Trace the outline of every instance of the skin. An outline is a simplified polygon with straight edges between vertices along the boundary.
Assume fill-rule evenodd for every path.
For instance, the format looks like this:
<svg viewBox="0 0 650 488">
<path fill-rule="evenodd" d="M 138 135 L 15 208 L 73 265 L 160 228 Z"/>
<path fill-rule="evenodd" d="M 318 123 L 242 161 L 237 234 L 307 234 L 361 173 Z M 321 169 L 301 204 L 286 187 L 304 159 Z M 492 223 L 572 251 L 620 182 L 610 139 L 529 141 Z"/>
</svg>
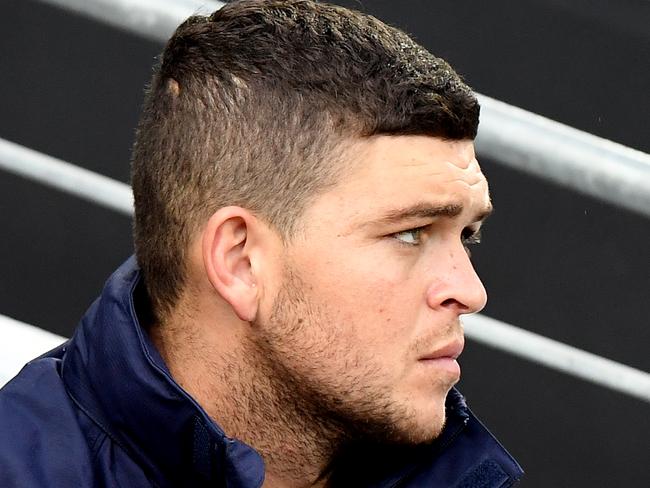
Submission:
<svg viewBox="0 0 650 488">
<path fill-rule="evenodd" d="M 439 435 L 445 422 L 444 399 L 461 374 L 454 358 L 462 349 L 463 334 L 459 316 L 483 309 L 487 294 L 474 270 L 465 246 L 491 208 L 487 183 L 479 168 L 471 141 L 449 141 L 423 136 L 378 136 L 353 142 L 348 152 L 350 165 L 338 185 L 317 196 L 307 208 L 297 235 L 288 243 L 260 219 L 239 206 L 217 210 L 192 244 L 189 257 L 190 285 L 170 323 L 151 329 L 152 337 L 179 384 L 192 394 L 228 435 L 249 443 L 263 455 L 267 466 L 266 486 L 311 486 L 323 481 L 322 475 L 342 447 L 356 441 L 415 444 L 429 442 Z"/>
</svg>

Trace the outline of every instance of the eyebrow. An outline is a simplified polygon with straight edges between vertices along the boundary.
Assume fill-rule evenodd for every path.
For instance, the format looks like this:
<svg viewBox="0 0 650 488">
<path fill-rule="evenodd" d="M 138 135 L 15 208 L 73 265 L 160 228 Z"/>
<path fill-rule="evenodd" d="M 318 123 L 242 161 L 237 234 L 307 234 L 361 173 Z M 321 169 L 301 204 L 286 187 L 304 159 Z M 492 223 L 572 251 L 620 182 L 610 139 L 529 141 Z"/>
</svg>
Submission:
<svg viewBox="0 0 650 488">
<path fill-rule="evenodd" d="M 461 214 L 464 208 L 462 204 L 432 205 L 428 203 L 419 203 L 414 205 L 398 209 L 390 210 L 373 222 L 382 225 L 386 225 L 395 224 L 405 220 L 444 217 L 452 218 Z M 485 220 L 493 211 L 493 207 L 490 203 L 488 206 L 482 209 L 477 213 L 472 221 L 477 222 Z"/>
</svg>

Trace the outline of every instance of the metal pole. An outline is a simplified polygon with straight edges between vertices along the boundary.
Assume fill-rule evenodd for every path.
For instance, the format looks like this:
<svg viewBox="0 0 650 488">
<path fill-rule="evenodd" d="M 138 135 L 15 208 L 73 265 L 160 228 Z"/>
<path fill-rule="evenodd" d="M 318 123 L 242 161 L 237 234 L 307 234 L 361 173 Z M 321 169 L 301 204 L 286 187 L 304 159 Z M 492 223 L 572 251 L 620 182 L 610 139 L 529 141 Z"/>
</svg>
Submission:
<svg viewBox="0 0 650 488">
<path fill-rule="evenodd" d="M 0 388 L 16 374 L 28 361 L 56 347 L 65 341 L 65 338 L 49 332 L 2 315 L 0 315 Z"/>
<path fill-rule="evenodd" d="M 67 193 L 72 194 L 129 216 L 133 215 L 133 198 L 130 186 L 123 183 L 22 146 L 0 138 L 0 168 L 13 173 L 39 182 Z"/>
<path fill-rule="evenodd" d="M 480 94 L 482 113 L 476 145 L 478 154 L 489 157 L 495 161 L 569 188 L 573 190 L 650 217 L 650 155 L 576 129 Z"/>
<path fill-rule="evenodd" d="M 218 1 L 202 0 L 39 0 L 45 3 L 49 3 L 76 13 L 84 15 L 112 26 L 155 41 L 166 42 L 179 24 L 191 15 L 199 13 L 208 14 L 222 7 L 225 3 Z"/>
<path fill-rule="evenodd" d="M 480 314 L 464 316 L 462 320 L 467 337 L 489 346 L 509 353 L 553 369 L 638 398 L 650 403 L 650 374 L 548 338 Z"/>
</svg>

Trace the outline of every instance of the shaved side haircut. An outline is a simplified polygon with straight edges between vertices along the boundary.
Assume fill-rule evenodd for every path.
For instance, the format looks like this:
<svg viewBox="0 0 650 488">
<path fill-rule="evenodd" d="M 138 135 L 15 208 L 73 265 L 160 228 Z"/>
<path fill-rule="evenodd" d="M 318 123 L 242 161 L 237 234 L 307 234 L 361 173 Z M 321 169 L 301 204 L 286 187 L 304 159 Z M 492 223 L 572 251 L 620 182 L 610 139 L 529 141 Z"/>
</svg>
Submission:
<svg viewBox="0 0 650 488">
<path fill-rule="evenodd" d="M 193 16 L 180 25 L 163 50 L 148 90 L 133 152 L 132 181 L 135 200 L 135 247 L 156 320 L 162 323 L 177 303 L 186 281 L 186 256 L 190 240 L 215 211 L 227 205 L 243 206 L 274 227 L 284 239 L 290 240 L 299 225 L 301 213 L 313 198 L 336 183 L 346 169 L 345 143 L 375 135 L 427 135 L 453 140 L 474 139 L 478 127 L 479 105 L 471 90 L 445 61 L 434 56 L 404 34 L 371 16 L 332 5 L 304 0 L 246 0 L 230 3 L 209 16 Z"/>
</svg>

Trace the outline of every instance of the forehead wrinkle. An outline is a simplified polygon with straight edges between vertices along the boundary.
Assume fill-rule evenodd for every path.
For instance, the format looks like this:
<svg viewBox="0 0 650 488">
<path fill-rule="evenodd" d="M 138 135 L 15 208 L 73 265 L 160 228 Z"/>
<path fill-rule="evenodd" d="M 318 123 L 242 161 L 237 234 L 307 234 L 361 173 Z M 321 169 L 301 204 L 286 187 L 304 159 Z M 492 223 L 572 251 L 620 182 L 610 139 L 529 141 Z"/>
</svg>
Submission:
<svg viewBox="0 0 650 488">
<path fill-rule="evenodd" d="M 398 162 L 401 169 L 412 168 L 420 168 L 424 166 L 434 166 L 437 164 L 433 161 L 427 158 L 413 158 L 407 162 Z M 440 170 L 437 171 L 433 170 L 428 174 L 437 175 L 444 173 Z"/>
<path fill-rule="evenodd" d="M 462 167 L 450 161 L 446 161 L 445 164 L 450 168 L 452 172 L 460 175 L 449 182 L 458 182 L 466 184 L 468 187 L 472 187 L 485 181 L 485 177 L 481 170 L 477 160 L 473 159 L 466 167 Z"/>
<path fill-rule="evenodd" d="M 474 187 L 485 185 L 487 184 L 487 179 L 479 177 L 471 181 L 467 181 L 467 178 L 459 177 L 452 179 L 448 180 L 444 183 L 449 184 L 459 184 L 471 189 L 476 188 Z"/>
</svg>

